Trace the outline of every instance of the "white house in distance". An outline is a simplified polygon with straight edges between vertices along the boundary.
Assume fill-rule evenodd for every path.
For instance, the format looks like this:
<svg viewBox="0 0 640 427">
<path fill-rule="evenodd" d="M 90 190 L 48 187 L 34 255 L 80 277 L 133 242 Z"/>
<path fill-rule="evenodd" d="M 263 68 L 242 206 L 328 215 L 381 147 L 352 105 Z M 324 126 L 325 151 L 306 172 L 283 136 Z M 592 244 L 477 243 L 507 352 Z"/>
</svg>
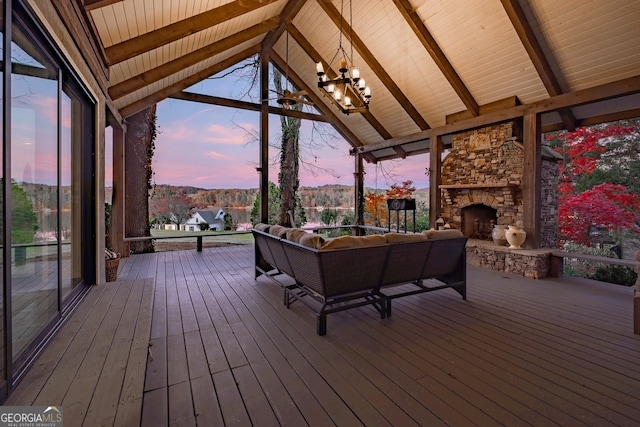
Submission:
<svg viewBox="0 0 640 427">
<path fill-rule="evenodd" d="M 180 230 L 187 231 L 201 231 L 201 224 L 206 222 L 209 226 L 209 230 L 221 231 L 224 230 L 224 218 L 226 214 L 222 208 L 217 209 L 213 208 L 199 209 L 193 214 L 191 218 L 184 223 L 180 225 Z"/>
</svg>

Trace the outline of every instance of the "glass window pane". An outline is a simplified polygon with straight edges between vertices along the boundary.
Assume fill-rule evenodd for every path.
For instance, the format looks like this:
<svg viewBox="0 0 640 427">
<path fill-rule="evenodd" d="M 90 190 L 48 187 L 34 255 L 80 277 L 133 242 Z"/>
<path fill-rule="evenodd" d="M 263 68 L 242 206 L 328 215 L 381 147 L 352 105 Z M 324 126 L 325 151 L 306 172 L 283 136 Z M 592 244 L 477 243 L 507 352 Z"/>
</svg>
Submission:
<svg viewBox="0 0 640 427">
<path fill-rule="evenodd" d="M 4 319 L 4 292 L 6 285 L 4 282 L 4 226 L 2 218 L 4 218 L 4 198 L 3 187 L 4 183 L 3 168 L 0 166 L 0 260 L 0 274 L 3 279 L 3 285 L 0 289 L 0 319 Z M 4 320 L 0 324 L 0 385 L 6 380 L 5 361 L 6 350 L 4 346 L 5 339 Z M 4 53 L 3 45 L 4 41 L 4 20 L 0 18 L 0 54 Z M 0 83 L 0 114 L 3 114 L 4 98 L 3 87 Z M 0 165 L 4 163 L 4 145 L 0 151 Z M 0 136 L 4 132 L 3 120 L 0 120 Z M 0 82 L 3 81 L 4 72 L 0 68 Z M 0 0 L 0 11 L 4 10 L 4 2 Z M 0 17 L 3 15 L 0 13 Z"/>
<path fill-rule="evenodd" d="M 60 235 L 62 242 L 61 271 L 62 280 L 61 284 L 63 301 L 82 281 L 81 248 L 81 234 L 80 229 L 82 225 L 80 213 L 81 191 L 79 160 L 81 156 L 80 150 L 81 144 L 80 124 L 82 120 L 80 116 L 80 101 L 75 98 L 73 94 L 63 92 L 61 106 L 61 142 L 60 157 L 61 179 L 60 203 L 61 213 L 60 218 L 61 222 Z"/>
<path fill-rule="evenodd" d="M 12 211 L 11 215 L 12 283 L 12 334 L 14 358 L 18 357 L 58 313 L 58 104 L 58 72 L 39 48 L 15 24 L 11 55 L 12 60 L 11 139 L 11 195 Z"/>
</svg>

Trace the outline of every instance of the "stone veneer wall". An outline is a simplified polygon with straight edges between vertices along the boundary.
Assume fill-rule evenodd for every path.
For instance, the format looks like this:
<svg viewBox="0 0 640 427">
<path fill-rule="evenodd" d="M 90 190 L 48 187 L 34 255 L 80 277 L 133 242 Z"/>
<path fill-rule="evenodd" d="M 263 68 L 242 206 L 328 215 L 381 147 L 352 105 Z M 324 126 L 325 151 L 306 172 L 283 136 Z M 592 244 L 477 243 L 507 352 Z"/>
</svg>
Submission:
<svg viewBox="0 0 640 427">
<path fill-rule="evenodd" d="M 522 144 L 516 140 L 521 136 L 520 121 L 508 121 L 497 124 L 453 135 L 452 147 L 442 166 L 442 184 L 445 188 L 442 193 L 442 218 L 454 228 L 462 229 L 462 208 L 476 204 L 483 204 L 497 210 L 497 224 L 512 225 L 522 225 L 524 210 L 522 202 L 522 186 L 524 154 Z M 558 222 L 558 199 L 559 161 L 561 157 L 548 147 L 543 146 L 542 157 L 541 179 L 539 189 L 541 197 L 541 226 L 540 247 L 557 248 Z"/>
<path fill-rule="evenodd" d="M 444 188 L 442 200 L 442 218 L 454 228 L 462 229 L 462 208 L 475 204 L 484 204 L 496 209 L 498 224 L 521 224 L 523 219 L 522 194 L 521 187 L 523 172 L 523 146 L 516 140 L 520 133 L 519 123 L 514 120 L 453 135 L 452 147 L 442 166 L 442 185 L 455 185 L 457 188 Z"/>
<path fill-rule="evenodd" d="M 520 275 L 528 278 L 539 279 L 547 277 L 550 273 L 552 249 L 518 250 L 512 250 L 503 246 L 499 246 L 487 241 L 470 239 L 466 246 L 466 250 L 467 264 L 472 266 L 486 268 L 498 271 Z"/>
<path fill-rule="evenodd" d="M 559 178 L 559 163 L 556 158 L 551 161 L 545 161 L 545 157 L 543 153 L 543 159 L 541 173 L 540 192 L 541 190 L 541 228 L 540 247 L 549 248 L 556 248 L 558 236 L 558 200 L 559 194 L 558 190 Z"/>
</svg>

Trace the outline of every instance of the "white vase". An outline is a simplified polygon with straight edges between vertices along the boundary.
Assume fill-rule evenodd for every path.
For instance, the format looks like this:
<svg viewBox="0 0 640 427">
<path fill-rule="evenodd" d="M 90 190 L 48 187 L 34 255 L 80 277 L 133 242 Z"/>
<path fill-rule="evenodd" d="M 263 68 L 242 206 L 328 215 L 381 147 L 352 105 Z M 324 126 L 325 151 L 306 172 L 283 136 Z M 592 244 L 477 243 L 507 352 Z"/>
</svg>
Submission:
<svg viewBox="0 0 640 427">
<path fill-rule="evenodd" d="M 509 249 L 522 249 L 521 246 L 524 242 L 526 238 L 526 233 L 522 227 L 514 225 L 510 225 L 506 231 L 505 234 L 506 239 L 509 244 Z"/>
<path fill-rule="evenodd" d="M 495 244 L 500 246 L 504 246 L 508 243 L 506 239 L 505 234 L 507 227 L 506 225 L 503 225 L 495 224 L 491 235 L 493 240 Z"/>
</svg>

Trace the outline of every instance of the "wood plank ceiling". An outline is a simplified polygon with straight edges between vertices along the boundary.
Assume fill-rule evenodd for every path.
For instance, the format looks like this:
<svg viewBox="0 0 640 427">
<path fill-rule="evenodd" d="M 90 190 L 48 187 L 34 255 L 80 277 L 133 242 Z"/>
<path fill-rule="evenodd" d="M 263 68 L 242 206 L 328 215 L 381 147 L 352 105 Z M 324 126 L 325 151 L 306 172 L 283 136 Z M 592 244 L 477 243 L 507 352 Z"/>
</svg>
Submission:
<svg viewBox="0 0 640 427">
<path fill-rule="evenodd" d="M 545 129 L 568 128 L 607 119 L 640 116 L 640 2 L 636 0 L 477 0 L 352 0 L 353 20 L 349 26 L 349 0 L 345 4 L 341 26 L 341 0 L 84 0 L 84 7 L 103 50 L 108 73 L 108 94 L 124 118 L 168 97 L 181 95 L 182 90 L 259 52 L 268 53 L 274 65 L 285 68 L 287 30 L 289 34 L 288 70 L 295 85 L 308 91 L 324 120 L 333 123 L 346 136 L 352 146 L 368 153 L 369 159 L 402 157 L 427 151 L 429 137 L 482 124 L 487 121 L 518 116 L 524 110 L 541 112 Z M 369 113 L 343 115 L 322 96 L 316 86 L 315 62 L 324 61 L 326 70 L 338 47 L 340 26 L 343 31 L 343 44 L 349 52 L 353 43 L 354 60 L 373 92 Z"/>
</svg>

